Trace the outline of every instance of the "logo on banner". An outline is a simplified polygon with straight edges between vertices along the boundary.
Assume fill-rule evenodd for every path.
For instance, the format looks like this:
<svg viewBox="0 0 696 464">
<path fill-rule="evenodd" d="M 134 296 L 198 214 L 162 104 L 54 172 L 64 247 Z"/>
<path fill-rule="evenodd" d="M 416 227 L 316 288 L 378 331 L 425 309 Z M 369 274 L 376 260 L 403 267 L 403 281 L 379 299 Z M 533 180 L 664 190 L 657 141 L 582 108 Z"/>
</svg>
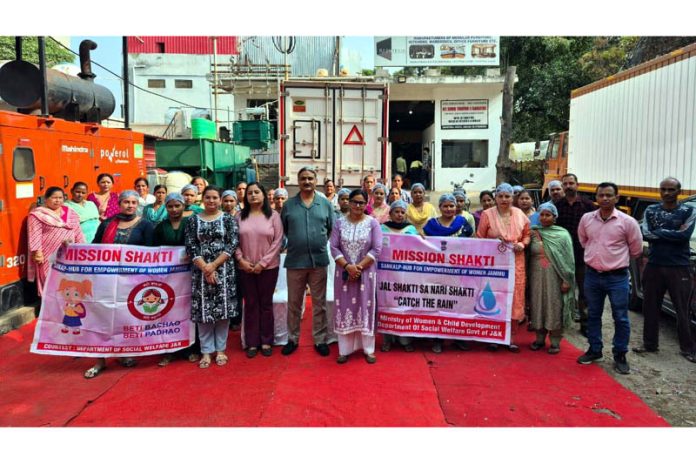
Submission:
<svg viewBox="0 0 696 464">
<path fill-rule="evenodd" d="M 344 145 L 365 145 L 365 142 L 363 136 L 358 129 L 357 125 L 353 125 L 353 127 L 344 141 Z"/>
<path fill-rule="evenodd" d="M 167 314 L 173 307 L 175 300 L 175 295 L 173 289 L 165 283 L 157 281 L 148 281 L 140 284 L 133 288 L 129 294 L 127 302 L 127 306 L 130 313 L 135 317 L 144 321 L 152 321 L 160 318 Z"/>
<path fill-rule="evenodd" d="M 441 251 L 446 251 L 447 249 L 447 242 L 445 241 L 441 241 Z"/>
<path fill-rule="evenodd" d="M 483 290 L 479 294 L 476 300 L 476 304 L 474 308 L 475 312 L 484 316 L 494 316 L 501 313 L 501 309 L 497 307 L 497 300 L 494 293 L 491 288 L 489 281 Z"/>
</svg>

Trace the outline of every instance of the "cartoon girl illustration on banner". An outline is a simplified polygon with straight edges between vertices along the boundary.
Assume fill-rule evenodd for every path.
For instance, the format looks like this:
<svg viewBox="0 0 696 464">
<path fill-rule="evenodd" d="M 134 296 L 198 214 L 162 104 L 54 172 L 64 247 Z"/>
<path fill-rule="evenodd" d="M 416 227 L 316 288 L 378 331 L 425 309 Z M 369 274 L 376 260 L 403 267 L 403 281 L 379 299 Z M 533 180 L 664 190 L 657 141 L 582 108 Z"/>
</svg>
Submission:
<svg viewBox="0 0 696 464">
<path fill-rule="evenodd" d="M 57 290 L 63 297 L 65 301 L 63 308 L 64 315 L 62 333 L 68 333 L 72 328 L 72 333 L 76 335 L 80 334 L 80 328 L 82 325 L 82 319 L 86 317 L 86 309 L 82 301 L 87 296 L 92 296 L 92 282 L 88 280 L 79 281 L 62 279 Z"/>
<path fill-rule="evenodd" d="M 152 288 L 148 288 L 143 294 L 140 301 L 138 303 L 146 314 L 152 314 L 157 312 L 160 306 L 163 302 L 163 298 L 161 294 L 158 289 Z"/>
</svg>

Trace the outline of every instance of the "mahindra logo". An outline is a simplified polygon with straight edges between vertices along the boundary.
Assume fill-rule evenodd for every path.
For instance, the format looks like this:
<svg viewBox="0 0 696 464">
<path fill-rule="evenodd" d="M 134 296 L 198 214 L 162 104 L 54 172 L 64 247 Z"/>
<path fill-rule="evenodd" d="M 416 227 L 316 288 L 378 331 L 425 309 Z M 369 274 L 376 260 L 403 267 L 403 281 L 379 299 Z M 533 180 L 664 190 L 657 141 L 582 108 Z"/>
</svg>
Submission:
<svg viewBox="0 0 696 464">
<path fill-rule="evenodd" d="M 117 149 L 115 146 L 110 150 L 108 149 L 100 149 L 100 158 L 102 159 L 107 158 L 110 162 L 114 162 L 115 157 L 117 163 L 121 160 L 125 160 L 127 161 L 129 157 L 129 153 L 128 149 L 122 150 Z"/>
<path fill-rule="evenodd" d="M 89 149 L 87 147 L 83 147 L 67 145 L 63 144 L 62 146 L 61 144 L 61 151 L 65 153 L 89 153 Z"/>
</svg>

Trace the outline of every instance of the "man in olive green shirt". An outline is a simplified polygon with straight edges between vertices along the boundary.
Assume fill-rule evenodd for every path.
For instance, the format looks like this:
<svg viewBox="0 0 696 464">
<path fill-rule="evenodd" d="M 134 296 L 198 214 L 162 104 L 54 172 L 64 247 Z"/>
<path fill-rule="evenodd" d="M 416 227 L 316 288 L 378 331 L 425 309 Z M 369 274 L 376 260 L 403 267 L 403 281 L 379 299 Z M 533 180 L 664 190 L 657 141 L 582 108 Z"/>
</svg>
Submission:
<svg viewBox="0 0 696 464">
<path fill-rule="evenodd" d="M 283 355 L 291 355 L 297 348 L 299 340 L 302 302 L 307 284 L 311 291 L 313 319 L 312 329 L 315 349 L 321 356 L 328 356 L 330 352 L 327 342 L 327 309 L 326 305 L 327 271 L 329 260 L 327 246 L 334 220 L 332 203 L 315 192 L 317 178 L 315 170 L 310 167 L 303 167 L 298 174 L 299 194 L 286 201 L 281 213 L 281 217 L 288 245 L 285 266 L 287 270 L 288 304 L 288 325 L 289 341 L 282 351 Z"/>
</svg>

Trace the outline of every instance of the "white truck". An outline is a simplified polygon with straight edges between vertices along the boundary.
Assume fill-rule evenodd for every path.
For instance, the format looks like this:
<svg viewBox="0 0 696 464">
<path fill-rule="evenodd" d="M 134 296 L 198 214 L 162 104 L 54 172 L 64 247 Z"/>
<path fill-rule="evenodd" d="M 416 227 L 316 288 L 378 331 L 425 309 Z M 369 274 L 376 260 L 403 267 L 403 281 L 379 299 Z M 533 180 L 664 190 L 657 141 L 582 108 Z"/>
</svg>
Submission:
<svg viewBox="0 0 696 464">
<path fill-rule="evenodd" d="M 696 43 L 573 91 L 571 95 L 569 141 L 567 171 L 577 175 L 581 191 L 594 194 L 597 184 L 606 181 L 615 182 L 619 187 L 623 208 L 639 219 L 648 204 L 659 200 L 659 182 L 667 176 L 677 177 L 682 182 L 683 198 L 696 194 Z"/>
<path fill-rule="evenodd" d="M 322 81 L 298 81 L 292 80 L 281 83 L 279 109 L 280 153 L 279 166 L 281 183 L 292 191 L 297 189 L 297 173 L 304 166 L 312 166 L 317 170 L 319 186 L 328 178 L 334 180 L 336 186 L 357 187 L 365 175 L 372 174 L 378 179 L 388 179 L 390 174 L 390 158 L 388 152 L 388 88 L 386 84 L 370 82 Z"/>
</svg>

